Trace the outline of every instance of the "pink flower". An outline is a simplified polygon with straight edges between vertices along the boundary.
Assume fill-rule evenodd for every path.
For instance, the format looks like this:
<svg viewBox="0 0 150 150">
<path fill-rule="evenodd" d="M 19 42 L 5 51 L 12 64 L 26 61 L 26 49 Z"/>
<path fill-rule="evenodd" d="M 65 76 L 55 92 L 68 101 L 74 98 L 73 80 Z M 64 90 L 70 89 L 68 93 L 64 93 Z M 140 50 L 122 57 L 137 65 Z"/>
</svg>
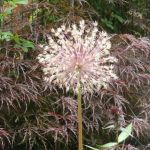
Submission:
<svg viewBox="0 0 150 150">
<path fill-rule="evenodd" d="M 113 79 L 118 79 L 114 71 L 114 66 L 117 61 L 116 57 L 111 56 L 109 51 L 111 47 L 110 37 L 108 36 L 106 32 L 100 32 L 97 27 L 97 23 L 95 22 L 90 26 L 86 24 L 83 19 L 78 25 L 74 24 L 68 28 L 63 25 L 56 30 L 52 29 L 53 36 L 49 36 L 49 45 L 45 46 L 44 45 L 40 45 L 43 49 L 42 53 L 38 57 L 39 62 L 42 64 L 43 68 L 42 68 L 45 76 L 44 80 L 51 85 L 55 86 L 59 86 L 61 88 L 65 88 L 66 90 L 73 89 L 76 93 L 78 78 L 80 73 L 80 80 L 82 87 L 82 94 L 89 92 L 89 93 L 98 92 L 102 87 L 107 88 L 109 82 Z"/>
</svg>

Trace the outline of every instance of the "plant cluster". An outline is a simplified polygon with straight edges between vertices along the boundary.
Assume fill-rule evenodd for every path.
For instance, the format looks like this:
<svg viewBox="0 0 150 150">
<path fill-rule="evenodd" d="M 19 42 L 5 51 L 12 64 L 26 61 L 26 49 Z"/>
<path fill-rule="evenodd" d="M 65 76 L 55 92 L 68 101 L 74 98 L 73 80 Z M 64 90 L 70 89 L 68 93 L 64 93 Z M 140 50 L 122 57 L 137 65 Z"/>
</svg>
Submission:
<svg viewBox="0 0 150 150">
<path fill-rule="evenodd" d="M 50 1 L 35 1 L 26 5 L 19 5 L 11 10 L 11 14 L 5 15 L 0 14 L 0 17 L 4 19 L 1 28 L 0 35 L 0 149 L 11 150 L 56 149 L 72 150 L 77 149 L 77 105 L 76 96 L 70 88 L 67 92 L 59 87 L 55 83 L 56 88 L 51 89 L 43 80 L 43 75 L 42 68 L 36 58 L 44 49 L 36 46 L 40 42 L 45 44 L 48 40 L 46 37 L 50 33 L 49 29 L 55 25 L 58 26 L 60 22 L 66 22 L 69 26 L 70 22 L 75 22 L 83 18 L 95 18 L 97 13 L 90 9 L 89 4 L 83 2 L 75 3 L 73 7 L 69 1 L 54 0 L 56 1 L 48 0 Z M 92 94 L 83 94 L 83 123 L 84 143 L 94 147 L 95 144 L 102 145 L 111 141 L 116 141 L 113 136 L 117 135 L 118 128 L 124 128 L 131 122 L 133 126 L 133 137 L 120 144 L 120 149 L 126 150 L 143 149 L 149 149 L 150 134 L 150 124 L 149 120 L 150 112 L 150 94 L 149 90 L 150 84 L 150 41 L 147 37 L 136 38 L 132 35 L 128 34 L 123 34 L 119 35 L 111 35 L 112 48 L 110 50 L 111 55 L 118 59 L 115 69 L 118 79 L 110 82 L 107 89 L 102 88 Z M 113 15 L 119 22 L 123 19 L 119 18 L 117 11 Z M 4 10 L 11 5 L 3 5 L 3 10 L 0 6 L 1 11 Z M 31 40 L 35 43 L 36 49 L 32 50 L 34 46 L 32 42 L 27 40 Z M 89 6 L 85 10 L 85 6 Z M 13 1 L 18 3 L 18 0 Z M 118 5 L 116 2 L 114 6 Z"/>
<path fill-rule="evenodd" d="M 5 149 L 10 149 L 10 147 L 14 147 L 16 149 L 22 146 L 26 149 L 39 148 L 52 148 L 56 147 L 58 149 L 62 144 L 67 142 L 69 147 L 71 146 L 71 142 L 75 140 L 77 135 L 77 129 L 76 114 L 77 102 L 74 95 L 70 92 L 67 93 L 62 90 L 49 89 L 49 87 L 45 87 L 42 78 L 42 74 L 40 70 L 40 67 L 37 63 L 36 59 L 28 60 L 20 50 L 18 50 L 19 55 L 17 55 L 17 50 L 9 47 L 6 49 L 1 49 L 1 82 L 0 86 L 1 92 L 0 91 L 1 103 L 1 127 L 5 132 L 5 137 L 1 133 L 1 137 L 6 144 L 1 144 L 6 146 Z M 99 93 L 95 93 L 91 96 L 87 94 L 83 96 L 84 105 L 83 114 L 83 123 L 85 139 L 85 143 L 92 145 L 96 142 L 89 138 L 89 135 L 93 134 L 93 138 L 97 141 L 109 133 L 111 135 L 98 144 L 103 144 L 113 139 L 113 132 L 108 131 L 103 133 L 102 127 L 105 127 L 109 125 L 119 126 L 123 127 L 131 121 L 133 124 L 134 133 L 135 138 L 133 144 L 136 143 L 141 146 L 136 139 L 139 139 L 143 145 L 148 143 L 149 135 L 149 123 L 148 121 L 150 112 L 149 111 L 149 85 L 150 81 L 149 70 L 149 57 L 150 49 L 149 40 L 144 38 L 138 39 L 130 35 L 121 35 L 112 37 L 112 54 L 118 58 L 117 72 L 120 80 L 110 83 L 110 87 L 107 89 L 101 89 Z M 143 134 L 146 137 L 144 141 L 141 141 L 140 138 Z M 35 57 L 32 53 L 38 53 L 36 52 L 32 52 L 29 54 Z M 102 133 L 101 136 L 97 133 Z M 54 143 L 60 143 L 55 145 Z"/>
<path fill-rule="evenodd" d="M 148 0 L 142 1 L 144 0 L 104 0 L 98 1 L 100 0 L 91 1 L 93 0 L 88 0 L 89 4 L 94 8 L 98 15 L 93 15 L 93 18 L 96 18 L 103 28 L 106 29 L 111 32 L 123 33 L 129 33 L 138 36 L 142 35 L 143 36 L 150 36 L 150 27 L 149 29 L 150 22 L 149 13 L 150 8 Z"/>
</svg>

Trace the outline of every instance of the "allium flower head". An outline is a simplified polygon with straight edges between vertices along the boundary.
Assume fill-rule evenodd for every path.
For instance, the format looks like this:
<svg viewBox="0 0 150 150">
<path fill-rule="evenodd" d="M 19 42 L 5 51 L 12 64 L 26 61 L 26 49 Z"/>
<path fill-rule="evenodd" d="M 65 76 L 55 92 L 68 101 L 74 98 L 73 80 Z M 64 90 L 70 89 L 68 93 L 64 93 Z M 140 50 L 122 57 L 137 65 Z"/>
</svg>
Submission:
<svg viewBox="0 0 150 150">
<path fill-rule="evenodd" d="M 69 28 L 63 25 L 59 28 L 55 30 L 53 28 L 51 31 L 53 35 L 48 37 L 49 43 L 47 46 L 39 45 L 43 48 L 43 52 L 38 56 L 39 63 L 41 63 L 43 67 L 43 71 L 45 76 L 44 80 L 52 86 L 58 86 L 61 88 L 66 88 L 66 90 L 72 89 L 76 91 L 79 78 L 80 78 L 80 82 L 82 86 L 82 92 L 83 94 L 87 92 L 91 93 L 99 91 L 101 87 L 107 88 L 108 83 L 113 79 L 118 79 L 114 71 L 114 65 L 117 61 L 116 57 L 110 56 L 110 50 L 111 46 L 110 39 L 106 32 L 100 32 L 97 27 L 97 23 L 95 21 L 92 25 L 86 24 L 84 20 L 81 20 L 78 25 L 72 24 Z"/>
</svg>

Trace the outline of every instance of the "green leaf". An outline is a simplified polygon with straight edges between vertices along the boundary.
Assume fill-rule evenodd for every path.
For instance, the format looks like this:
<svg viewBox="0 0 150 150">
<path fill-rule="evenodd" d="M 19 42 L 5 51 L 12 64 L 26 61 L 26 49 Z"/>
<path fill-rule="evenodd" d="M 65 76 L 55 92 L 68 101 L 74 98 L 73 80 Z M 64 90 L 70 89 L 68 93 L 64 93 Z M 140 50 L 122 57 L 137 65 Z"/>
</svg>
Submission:
<svg viewBox="0 0 150 150">
<path fill-rule="evenodd" d="M 1 32 L 0 30 L 0 40 L 4 41 L 2 40 L 10 41 L 12 39 L 13 35 L 12 33 L 8 31 L 9 32 Z"/>
<path fill-rule="evenodd" d="M 130 124 L 125 128 L 120 129 L 123 131 L 119 134 L 118 139 L 118 143 L 119 143 L 125 140 L 131 135 L 132 131 L 133 128 L 132 123 Z"/>
<path fill-rule="evenodd" d="M 27 53 L 31 47 L 33 50 L 35 47 L 33 42 L 23 39 L 20 39 L 21 43 L 21 46 L 20 46 L 23 50 L 23 51 Z"/>
<path fill-rule="evenodd" d="M 17 35 L 15 35 L 14 37 L 13 35 L 13 40 L 16 42 L 15 47 L 16 48 L 20 48 L 26 53 L 31 49 L 35 49 L 35 47 L 34 43 L 28 40 L 22 38 Z"/>
<path fill-rule="evenodd" d="M 17 35 L 15 35 L 11 38 L 18 44 L 20 44 L 20 37 Z"/>
<path fill-rule="evenodd" d="M 113 142 L 112 142 L 105 144 L 100 146 L 100 147 L 105 148 L 110 148 L 115 146 L 119 143 Z"/>
<path fill-rule="evenodd" d="M 114 30 L 114 28 L 113 23 L 106 18 L 102 19 L 101 20 L 104 25 L 112 30 Z"/>
<path fill-rule="evenodd" d="M 25 47 L 22 47 L 23 50 L 26 54 L 29 50 L 29 49 Z"/>
<path fill-rule="evenodd" d="M 123 24 L 124 20 L 120 15 L 112 13 L 112 15 L 111 16 L 118 20 L 121 24 L 122 22 Z"/>
<path fill-rule="evenodd" d="M 9 7 L 5 9 L 4 12 L 4 13 L 8 15 L 12 13 L 12 10 L 16 7 Z"/>
<path fill-rule="evenodd" d="M 0 14 L 0 22 L 1 24 L 4 20 L 4 16 L 1 12 Z"/>
<path fill-rule="evenodd" d="M 86 145 L 85 146 L 93 150 L 99 150 L 99 149 Z"/>
<path fill-rule="evenodd" d="M 21 4 L 25 5 L 28 4 L 28 0 L 14 0 L 12 1 L 16 4 Z"/>
<path fill-rule="evenodd" d="M 35 47 L 33 43 L 33 42 L 25 40 L 24 39 L 22 45 L 27 48 L 31 48 L 34 49 Z"/>
</svg>

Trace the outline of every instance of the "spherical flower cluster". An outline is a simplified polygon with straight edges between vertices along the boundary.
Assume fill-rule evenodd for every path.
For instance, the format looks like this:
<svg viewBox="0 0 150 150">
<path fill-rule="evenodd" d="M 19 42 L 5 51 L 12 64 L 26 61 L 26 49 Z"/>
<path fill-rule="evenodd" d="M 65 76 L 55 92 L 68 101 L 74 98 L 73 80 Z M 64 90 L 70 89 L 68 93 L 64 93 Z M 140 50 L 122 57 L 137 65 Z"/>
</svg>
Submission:
<svg viewBox="0 0 150 150">
<path fill-rule="evenodd" d="M 109 51 L 111 47 L 110 37 L 108 36 L 106 32 L 100 32 L 97 27 L 97 22 L 90 24 L 86 24 L 84 20 L 81 20 L 78 25 L 74 24 L 68 27 L 63 25 L 55 30 L 53 28 L 51 31 L 53 36 L 48 36 L 49 42 L 48 46 L 40 45 L 43 49 L 42 53 L 38 55 L 38 59 L 40 64 L 42 64 L 44 75 L 44 79 L 49 85 L 54 86 L 58 86 L 61 88 L 65 88 L 67 91 L 71 89 L 76 92 L 77 88 L 77 84 L 79 79 L 82 87 L 82 92 L 83 94 L 87 92 L 91 93 L 99 91 L 102 87 L 107 88 L 109 82 L 113 79 L 118 79 L 114 71 L 114 65 L 117 61 L 116 57 L 111 56 Z"/>
</svg>

